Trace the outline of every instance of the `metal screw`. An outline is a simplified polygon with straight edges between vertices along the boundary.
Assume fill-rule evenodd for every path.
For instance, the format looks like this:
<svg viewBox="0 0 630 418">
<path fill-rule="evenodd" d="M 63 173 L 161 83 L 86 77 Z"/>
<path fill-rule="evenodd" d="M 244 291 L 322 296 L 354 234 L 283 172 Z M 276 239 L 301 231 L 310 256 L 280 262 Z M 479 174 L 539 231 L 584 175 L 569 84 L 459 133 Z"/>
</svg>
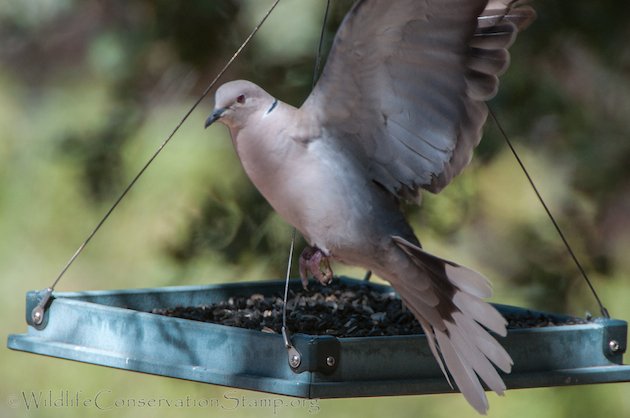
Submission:
<svg viewBox="0 0 630 418">
<path fill-rule="evenodd" d="M 334 357 L 332 356 L 328 356 L 326 360 L 326 364 L 330 367 L 333 367 L 335 365 L 336 361 Z"/>
<path fill-rule="evenodd" d="M 42 323 L 42 319 L 43 319 L 41 310 L 37 309 L 35 309 L 32 314 L 32 318 L 33 322 L 35 325 L 39 325 Z"/>
<path fill-rule="evenodd" d="M 620 348 L 620 344 L 615 340 L 611 340 L 608 345 L 611 351 L 611 352 L 616 353 Z"/>
<path fill-rule="evenodd" d="M 294 354 L 290 356 L 289 363 L 291 367 L 296 368 L 300 366 L 301 360 L 300 356 L 298 354 Z"/>
</svg>

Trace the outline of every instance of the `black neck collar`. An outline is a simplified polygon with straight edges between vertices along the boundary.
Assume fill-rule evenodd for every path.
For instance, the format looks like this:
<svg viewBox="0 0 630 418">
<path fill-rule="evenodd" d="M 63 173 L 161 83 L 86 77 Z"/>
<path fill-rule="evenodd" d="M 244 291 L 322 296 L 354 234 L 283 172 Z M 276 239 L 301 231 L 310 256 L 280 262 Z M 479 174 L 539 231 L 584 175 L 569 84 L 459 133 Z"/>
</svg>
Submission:
<svg viewBox="0 0 630 418">
<path fill-rule="evenodd" d="M 265 114 L 270 114 L 276 107 L 278 103 L 278 100 L 276 99 L 275 98 L 271 106 L 266 112 Z"/>
</svg>

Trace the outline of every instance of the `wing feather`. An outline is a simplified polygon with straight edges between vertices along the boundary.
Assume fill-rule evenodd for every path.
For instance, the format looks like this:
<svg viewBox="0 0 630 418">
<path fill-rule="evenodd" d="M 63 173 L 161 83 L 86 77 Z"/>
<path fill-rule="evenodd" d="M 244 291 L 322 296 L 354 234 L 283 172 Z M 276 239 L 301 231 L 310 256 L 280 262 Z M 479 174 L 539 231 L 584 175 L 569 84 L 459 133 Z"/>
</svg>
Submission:
<svg viewBox="0 0 630 418">
<path fill-rule="evenodd" d="M 536 16 L 532 8 L 511 0 L 372 0 L 358 0 L 347 15 L 339 29 L 320 80 L 302 107 L 303 111 L 313 115 L 326 131 L 325 140 L 351 142 L 350 146 L 367 175 L 399 198 L 417 195 L 421 188 L 437 193 L 469 164 L 474 148 L 479 142 L 487 113 L 485 102 L 497 94 L 498 78 L 509 66 L 508 47 L 512 44 L 518 31 L 528 25 Z"/>
</svg>

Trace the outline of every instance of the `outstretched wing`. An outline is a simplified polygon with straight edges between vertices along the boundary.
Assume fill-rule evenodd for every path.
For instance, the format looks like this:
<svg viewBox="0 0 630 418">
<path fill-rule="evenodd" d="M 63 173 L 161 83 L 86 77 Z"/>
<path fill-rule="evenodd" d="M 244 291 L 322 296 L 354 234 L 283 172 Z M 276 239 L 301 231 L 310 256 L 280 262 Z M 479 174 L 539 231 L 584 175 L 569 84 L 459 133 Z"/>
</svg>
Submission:
<svg viewBox="0 0 630 418">
<path fill-rule="evenodd" d="M 314 114 L 328 134 L 323 137 L 336 141 L 354 155 L 368 175 L 398 197 L 414 198 L 422 188 L 438 193 L 470 162 L 473 149 L 479 142 L 482 128 L 487 116 L 485 101 L 494 97 L 498 88 L 498 75 L 505 71 L 509 63 L 507 48 L 511 45 L 519 29 L 527 25 L 536 16 L 532 8 L 507 0 L 359 0 L 347 15 L 337 34 L 322 75 L 314 90 L 302 107 L 304 111 Z"/>
</svg>

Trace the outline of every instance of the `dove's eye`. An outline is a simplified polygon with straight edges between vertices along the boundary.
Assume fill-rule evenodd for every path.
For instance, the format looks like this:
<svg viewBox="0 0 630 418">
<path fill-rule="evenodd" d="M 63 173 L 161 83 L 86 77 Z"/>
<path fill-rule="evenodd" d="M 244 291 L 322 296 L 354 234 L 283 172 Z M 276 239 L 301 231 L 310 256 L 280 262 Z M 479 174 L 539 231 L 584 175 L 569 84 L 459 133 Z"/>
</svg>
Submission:
<svg viewBox="0 0 630 418">
<path fill-rule="evenodd" d="M 238 102 L 236 103 L 243 104 L 245 101 L 245 95 L 239 95 L 236 100 Z"/>
</svg>

